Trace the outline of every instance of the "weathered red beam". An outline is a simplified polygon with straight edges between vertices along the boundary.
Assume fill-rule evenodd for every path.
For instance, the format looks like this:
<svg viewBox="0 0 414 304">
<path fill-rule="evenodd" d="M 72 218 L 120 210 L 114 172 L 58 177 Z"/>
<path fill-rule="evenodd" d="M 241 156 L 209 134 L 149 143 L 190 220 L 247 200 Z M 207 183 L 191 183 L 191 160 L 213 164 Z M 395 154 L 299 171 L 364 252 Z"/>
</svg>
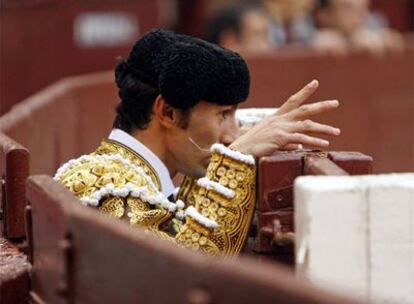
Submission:
<svg viewBox="0 0 414 304">
<path fill-rule="evenodd" d="M 336 164 L 325 156 L 317 154 L 309 154 L 304 156 L 304 174 L 307 175 L 350 175 Z"/>
</svg>

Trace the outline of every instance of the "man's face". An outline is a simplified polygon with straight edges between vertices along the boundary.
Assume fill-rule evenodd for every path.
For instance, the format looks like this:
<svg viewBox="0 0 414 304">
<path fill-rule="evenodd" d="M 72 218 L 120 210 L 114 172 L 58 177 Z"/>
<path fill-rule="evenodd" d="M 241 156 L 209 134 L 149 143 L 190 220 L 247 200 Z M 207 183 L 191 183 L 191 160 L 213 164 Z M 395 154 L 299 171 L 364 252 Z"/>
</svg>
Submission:
<svg viewBox="0 0 414 304">
<path fill-rule="evenodd" d="M 315 4 L 315 0 L 267 0 L 263 2 L 267 9 L 272 16 L 277 19 L 281 19 L 282 22 L 287 21 L 292 21 L 299 17 L 302 17 L 310 12 L 313 8 Z"/>
<path fill-rule="evenodd" d="M 211 157 L 210 153 L 204 150 L 210 149 L 212 144 L 217 143 L 230 144 L 235 138 L 238 131 L 238 124 L 235 117 L 235 113 L 237 106 L 223 106 L 203 101 L 201 101 L 191 110 L 187 127 L 184 129 L 178 126 L 171 131 L 167 138 L 167 145 L 177 171 L 188 176 L 196 178 L 204 176 Z"/>
<path fill-rule="evenodd" d="M 244 15 L 242 19 L 242 27 L 240 36 L 239 40 L 241 45 L 240 49 L 247 52 L 265 52 L 271 50 L 272 47 L 268 39 L 270 26 L 268 17 L 260 11 L 256 10 L 252 10 Z"/>
<path fill-rule="evenodd" d="M 369 0 L 332 0 L 329 10 L 330 12 L 330 17 L 332 25 L 344 33 L 350 35 L 361 27 L 369 11 Z"/>
</svg>

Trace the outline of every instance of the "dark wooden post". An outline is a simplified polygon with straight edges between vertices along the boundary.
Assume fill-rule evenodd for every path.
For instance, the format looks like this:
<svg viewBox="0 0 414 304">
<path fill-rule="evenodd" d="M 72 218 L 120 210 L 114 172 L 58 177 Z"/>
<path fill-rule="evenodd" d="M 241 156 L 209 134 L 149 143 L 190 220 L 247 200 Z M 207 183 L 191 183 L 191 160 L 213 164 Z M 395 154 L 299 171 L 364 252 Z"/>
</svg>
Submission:
<svg viewBox="0 0 414 304">
<path fill-rule="evenodd" d="M 29 174 L 29 166 L 30 156 L 28 150 L 0 132 L 1 158 L 1 166 L 0 170 L 2 177 L 1 205 L 2 213 L 2 226 L 3 235 L 10 240 L 18 241 L 23 239 L 26 237 L 25 228 L 25 209 L 26 205 L 25 194 L 25 181 Z"/>
</svg>

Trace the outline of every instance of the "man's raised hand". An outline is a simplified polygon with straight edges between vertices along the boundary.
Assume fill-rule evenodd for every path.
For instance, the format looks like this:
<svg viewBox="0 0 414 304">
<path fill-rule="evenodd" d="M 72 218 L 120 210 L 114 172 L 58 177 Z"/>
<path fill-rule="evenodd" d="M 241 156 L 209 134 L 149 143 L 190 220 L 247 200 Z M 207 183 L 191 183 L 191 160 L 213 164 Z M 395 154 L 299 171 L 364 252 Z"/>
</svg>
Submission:
<svg viewBox="0 0 414 304">
<path fill-rule="evenodd" d="M 259 157 L 272 154 L 274 151 L 282 149 L 295 149 L 300 145 L 304 145 L 319 148 L 325 148 L 329 146 L 329 142 L 319 137 L 321 135 L 332 135 L 336 136 L 340 134 L 340 130 L 334 127 L 312 121 L 309 117 L 337 108 L 340 103 L 336 100 L 330 100 L 317 102 L 303 105 L 304 102 L 315 92 L 319 85 L 318 81 L 313 80 L 298 92 L 290 97 L 279 109 L 276 113 L 268 117 L 253 127 L 233 142 L 230 147 L 236 150 Z"/>
</svg>

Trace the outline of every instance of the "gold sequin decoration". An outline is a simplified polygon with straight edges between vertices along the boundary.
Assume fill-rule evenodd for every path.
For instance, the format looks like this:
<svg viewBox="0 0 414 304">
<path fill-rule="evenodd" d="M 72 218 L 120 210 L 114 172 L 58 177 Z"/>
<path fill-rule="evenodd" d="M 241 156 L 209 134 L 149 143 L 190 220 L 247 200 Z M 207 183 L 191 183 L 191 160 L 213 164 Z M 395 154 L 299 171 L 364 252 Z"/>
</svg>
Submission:
<svg viewBox="0 0 414 304">
<path fill-rule="evenodd" d="M 196 232 L 192 234 L 191 239 L 193 242 L 197 242 L 199 239 L 200 238 L 200 234 Z"/>
<path fill-rule="evenodd" d="M 201 246 L 202 246 L 206 244 L 207 242 L 207 238 L 203 236 L 201 238 L 200 236 L 199 243 Z"/>
<path fill-rule="evenodd" d="M 233 179 L 234 178 L 236 174 L 234 170 L 230 169 L 226 172 L 228 173 L 226 175 L 229 179 Z"/>
<path fill-rule="evenodd" d="M 209 207 L 210 210 L 214 211 L 218 210 L 219 206 L 216 202 L 213 202 Z"/>
<path fill-rule="evenodd" d="M 205 209 L 202 209 L 201 214 L 206 217 L 210 216 L 209 215 L 209 210 L 207 208 L 203 208 Z"/>
<path fill-rule="evenodd" d="M 226 174 L 226 169 L 223 167 L 219 167 L 217 171 L 217 176 L 225 176 Z"/>
<path fill-rule="evenodd" d="M 238 181 L 243 181 L 245 178 L 244 174 L 240 172 L 239 171 L 236 175 L 237 182 Z"/>
<path fill-rule="evenodd" d="M 217 213 L 220 217 L 222 217 L 226 215 L 226 210 L 224 208 L 220 208 Z"/>
<path fill-rule="evenodd" d="M 228 178 L 223 176 L 223 177 L 220 178 L 219 183 L 224 186 L 227 186 L 229 181 Z"/>
<path fill-rule="evenodd" d="M 237 181 L 233 179 L 231 181 L 230 179 L 229 186 L 231 189 L 236 189 L 238 185 Z"/>
<path fill-rule="evenodd" d="M 210 204 L 210 199 L 206 198 L 202 198 L 202 204 L 204 207 L 208 207 Z"/>
</svg>

